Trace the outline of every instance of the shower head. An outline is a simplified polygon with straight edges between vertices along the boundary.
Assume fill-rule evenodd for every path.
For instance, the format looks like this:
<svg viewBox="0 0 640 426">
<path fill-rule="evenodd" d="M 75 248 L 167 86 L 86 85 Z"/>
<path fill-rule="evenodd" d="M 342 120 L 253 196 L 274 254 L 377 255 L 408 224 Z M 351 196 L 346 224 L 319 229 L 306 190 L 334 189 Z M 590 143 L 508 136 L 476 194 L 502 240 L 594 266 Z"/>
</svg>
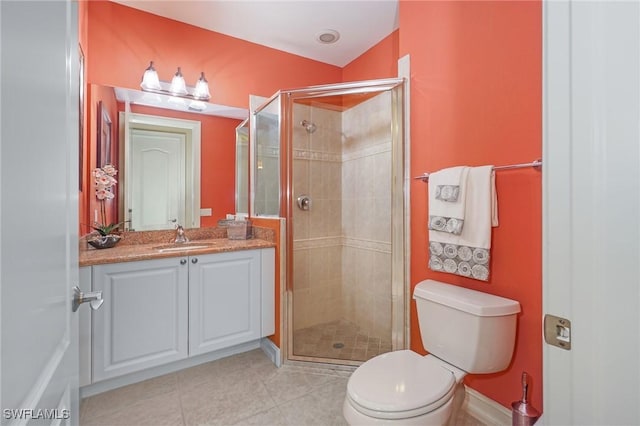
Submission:
<svg viewBox="0 0 640 426">
<path fill-rule="evenodd" d="M 309 121 L 305 120 L 302 120 L 300 124 L 304 127 L 306 131 L 310 134 L 314 133 L 317 129 L 317 126 L 313 123 Z"/>
</svg>

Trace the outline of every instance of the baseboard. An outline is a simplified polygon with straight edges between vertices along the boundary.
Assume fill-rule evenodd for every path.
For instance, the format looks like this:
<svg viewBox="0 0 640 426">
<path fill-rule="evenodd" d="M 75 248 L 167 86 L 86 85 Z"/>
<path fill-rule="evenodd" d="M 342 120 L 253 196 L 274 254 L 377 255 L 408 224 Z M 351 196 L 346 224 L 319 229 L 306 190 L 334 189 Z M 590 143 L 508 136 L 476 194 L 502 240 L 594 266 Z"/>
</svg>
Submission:
<svg viewBox="0 0 640 426">
<path fill-rule="evenodd" d="M 110 379 L 108 379 L 84 386 L 79 389 L 80 397 L 84 398 L 108 391 L 114 389 L 174 372 L 201 364 L 252 350 L 261 347 L 260 339 L 230 347 L 205 354 L 192 357 L 162 365 Z"/>
<path fill-rule="evenodd" d="M 465 399 L 462 406 L 462 409 L 483 423 L 489 425 L 512 425 L 512 418 L 511 411 L 501 405 L 497 402 L 466 386 L 465 387 Z"/>
<path fill-rule="evenodd" d="M 282 362 L 281 361 L 281 355 L 280 348 L 275 345 L 269 338 L 262 338 L 260 343 L 260 347 L 269 358 L 278 368 L 281 367 Z"/>
</svg>

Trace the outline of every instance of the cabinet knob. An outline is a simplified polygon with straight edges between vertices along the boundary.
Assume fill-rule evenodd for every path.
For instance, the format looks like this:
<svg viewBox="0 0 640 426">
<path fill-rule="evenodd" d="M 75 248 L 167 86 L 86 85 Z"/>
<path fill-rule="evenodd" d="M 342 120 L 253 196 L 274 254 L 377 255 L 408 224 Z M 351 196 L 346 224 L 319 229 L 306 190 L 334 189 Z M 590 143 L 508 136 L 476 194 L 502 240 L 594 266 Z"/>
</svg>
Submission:
<svg viewBox="0 0 640 426">
<path fill-rule="evenodd" d="M 198 259 L 196 258 L 192 258 L 191 261 L 194 265 L 195 264 L 198 262 Z"/>
<path fill-rule="evenodd" d="M 187 260 L 185 259 L 181 259 L 180 262 L 181 265 L 185 265 L 187 262 Z"/>
</svg>

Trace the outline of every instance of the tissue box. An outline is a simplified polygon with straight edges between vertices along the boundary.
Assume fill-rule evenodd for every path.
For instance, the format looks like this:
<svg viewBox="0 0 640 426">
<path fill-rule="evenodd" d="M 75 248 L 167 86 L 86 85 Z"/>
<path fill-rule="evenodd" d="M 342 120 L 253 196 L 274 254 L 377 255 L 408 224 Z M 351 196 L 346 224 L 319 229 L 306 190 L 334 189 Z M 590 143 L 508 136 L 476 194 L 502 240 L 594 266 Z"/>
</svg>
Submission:
<svg viewBox="0 0 640 426">
<path fill-rule="evenodd" d="M 230 221 L 228 225 L 227 230 L 228 239 L 233 240 L 243 240 L 252 238 L 252 227 L 250 221 L 246 220 L 237 220 L 235 221 Z"/>
</svg>

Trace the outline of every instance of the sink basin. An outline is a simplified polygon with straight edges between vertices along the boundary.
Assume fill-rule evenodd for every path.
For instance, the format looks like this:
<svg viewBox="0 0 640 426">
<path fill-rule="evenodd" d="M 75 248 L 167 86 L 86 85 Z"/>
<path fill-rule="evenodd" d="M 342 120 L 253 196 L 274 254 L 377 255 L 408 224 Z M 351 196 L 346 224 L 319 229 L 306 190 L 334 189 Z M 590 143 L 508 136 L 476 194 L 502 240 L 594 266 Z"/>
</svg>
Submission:
<svg viewBox="0 0 640 426">
<path fill-rule="evenodd" d="M 172 252 L 193 250 L 207 248 L 217 244 L 214 242 L 193 242 L 189 243 L 171 243 L 153 247 L 156 250 L 160 252 Z"/>
</svg>

